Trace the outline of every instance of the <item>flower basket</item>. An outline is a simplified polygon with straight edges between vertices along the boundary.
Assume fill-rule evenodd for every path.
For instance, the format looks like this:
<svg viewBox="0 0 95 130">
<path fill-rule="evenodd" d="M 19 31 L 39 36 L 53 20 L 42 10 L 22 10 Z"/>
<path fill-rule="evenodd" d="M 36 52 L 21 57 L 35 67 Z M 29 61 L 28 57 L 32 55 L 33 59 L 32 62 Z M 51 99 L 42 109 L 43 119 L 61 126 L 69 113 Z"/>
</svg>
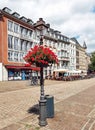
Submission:
<svg viewBox="0 0 95 130">
<path fill-rule="evenodd" d="M 49 62 L 51 64 L 58 64 L 58 59 L 54 52 L 49 48 L 47 47 L 41 46 L 43 45 L 40 45 L 36 46 L 38 45 L 34 46 L 35 47 L 30 49 L 32 50 L 29 50 L 27 54 L 25 55 L 24 60 L 31 65 L 34 64 L 38 67 L 45 67 L 49 66 Z"/>
</svg>

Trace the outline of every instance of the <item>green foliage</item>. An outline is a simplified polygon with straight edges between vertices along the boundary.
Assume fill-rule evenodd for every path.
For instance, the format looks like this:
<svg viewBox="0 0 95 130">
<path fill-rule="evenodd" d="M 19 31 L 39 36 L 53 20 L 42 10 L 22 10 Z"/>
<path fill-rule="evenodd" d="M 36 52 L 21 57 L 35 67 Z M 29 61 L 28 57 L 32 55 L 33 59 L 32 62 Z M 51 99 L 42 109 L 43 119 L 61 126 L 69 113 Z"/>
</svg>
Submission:
<svg viewBox="0 0 95 130">
<path fill-rule="evenodd" d="M 91 55 L 91 64 L 89 66 L 89 70 L 93 70 L 91 71 L 95 70 L 95 53 L 94 51 Z"/>
</svg>

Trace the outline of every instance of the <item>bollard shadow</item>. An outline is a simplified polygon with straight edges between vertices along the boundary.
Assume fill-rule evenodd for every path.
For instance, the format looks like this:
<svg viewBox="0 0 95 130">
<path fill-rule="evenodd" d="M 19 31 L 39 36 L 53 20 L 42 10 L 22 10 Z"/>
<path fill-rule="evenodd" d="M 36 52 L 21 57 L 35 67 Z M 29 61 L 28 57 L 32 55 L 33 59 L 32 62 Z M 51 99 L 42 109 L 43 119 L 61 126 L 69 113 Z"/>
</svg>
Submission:
<svg viewBox="0 0 95 130">
<path fill-rule="evenodd" d="M 27 112 L 33 114 L 31 113 L 39 115 L 39 104 L 36 104 L 34 105 L 27 110 Z"/>
</svg>

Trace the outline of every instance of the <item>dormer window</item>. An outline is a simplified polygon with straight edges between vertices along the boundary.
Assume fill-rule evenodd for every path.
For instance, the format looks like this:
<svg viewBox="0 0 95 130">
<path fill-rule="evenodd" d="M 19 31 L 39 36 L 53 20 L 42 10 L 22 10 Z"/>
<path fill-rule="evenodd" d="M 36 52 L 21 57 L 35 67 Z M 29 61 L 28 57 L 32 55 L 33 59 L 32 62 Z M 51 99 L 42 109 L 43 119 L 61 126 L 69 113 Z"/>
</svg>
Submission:
<svg viewBox="0 0 95 130">
<path fill-rule="evenodd" d="M 20 19 L 25 22 L 27 22 L 27 17 L 26 19 L 23 15 Z"/>
<path fill-rule="evenodd" d="M 3 10 L 4 11 L 10 14 L 11 13 L 11 9 L 7 8 L 9 7 L 4 7 Z"/>
<path fill-rule="evenodd" d="M 15 13 L 11 14 L 17 18 L 21 17 L 20 16 L 17 12 L 13 12 Z"/>
<path fill-rule="evenodd" d="M 32 25 L 34 24 L 32 20 L 30 19 L 28 19 L 27 22 L 28 23 Z"/>
</svg>

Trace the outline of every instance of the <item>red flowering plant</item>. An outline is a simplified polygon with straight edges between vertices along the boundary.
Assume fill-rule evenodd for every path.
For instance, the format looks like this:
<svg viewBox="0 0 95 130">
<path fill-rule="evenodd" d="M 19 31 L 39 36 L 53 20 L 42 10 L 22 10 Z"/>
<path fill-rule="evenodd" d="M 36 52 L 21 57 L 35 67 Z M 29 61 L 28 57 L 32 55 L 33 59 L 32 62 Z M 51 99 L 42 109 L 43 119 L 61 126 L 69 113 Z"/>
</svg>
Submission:
<svg viewBox="0 0 95 130">
<path fill-rule="evenodd" d="M 33 49 L 32 47 L 31 50 L 30 49 L 26 55 L 25 54 L 24 60 L 31 65 L 34 64 L 39 67 L 42 67 L 40 66 L 45 67 L 46 67 L 50 64 L 58 64 L 58 59 L 56 54 L 55 56 L 55 53 L 51 50 L 50 49 L 50 48 L 42 46 L 43 45 L 35 45 Z"/>
</svg>

